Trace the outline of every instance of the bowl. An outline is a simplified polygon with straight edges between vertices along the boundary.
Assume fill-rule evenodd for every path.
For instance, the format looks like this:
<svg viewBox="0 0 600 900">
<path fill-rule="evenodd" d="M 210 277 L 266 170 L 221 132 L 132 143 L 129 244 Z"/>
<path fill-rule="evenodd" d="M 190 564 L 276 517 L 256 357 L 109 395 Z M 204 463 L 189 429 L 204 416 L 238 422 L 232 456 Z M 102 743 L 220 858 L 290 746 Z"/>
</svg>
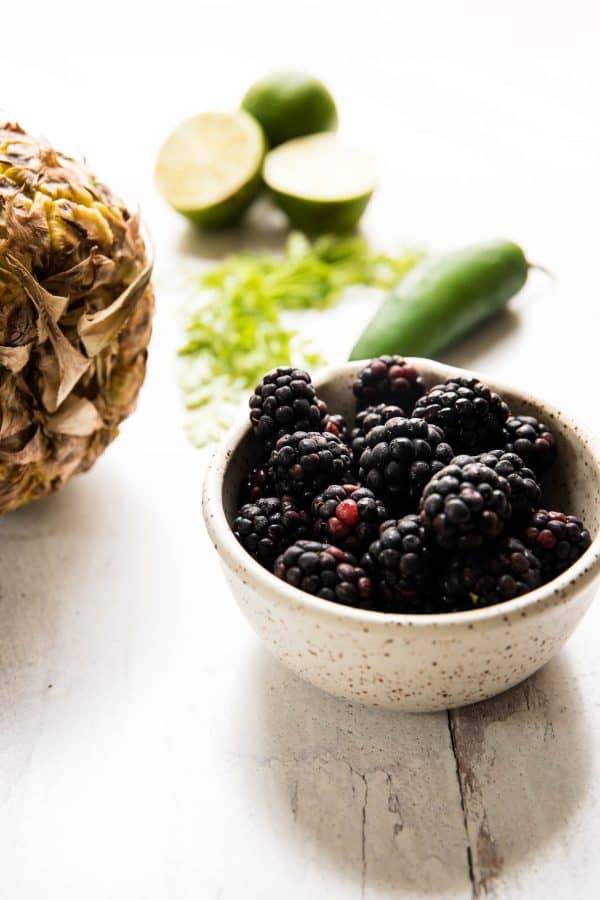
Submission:
<svg viewBox="0 0 600 900">
<path fill-rule="evenodd" d="M 538 417 L 552 428 L 557 440 L 559 460 L 549 474 L 544 489 L 545 504 L 583 518 L 593 539 L 585 554 L 559 577 L 530 593 L 498 605 L 462 612 L 433 615 L 394 614 L 359 610 L 317 598 L 281 581 L 254 561 L 238 543 L 231 529 L 242 479 L 258 455 L 248 421 L 233 429 L 214 454 L 205 478 L 203 508 L 207 530 L 220 557 L 228 584 L 241 610 L 271 653 L 300 677 L 330 693 L 349 700 L 408 711 L 432 711 L 464 705 L 489 698 L 526 679 L 558 653 L 591 604 L 600 567 L 600 465 L 598 444 L 582 427 L 550 405 L 521 391 L 481 377 L 491 388 L 502 394 L 513 411 Z M 330 369 L 316 382 L 319 394 L 334 412 L 341 412 L 352 421 L 354 414 L 353 379 L 365 362 L 354 362 Z M 411 359 L 429 386 L 453 376 L 472 377 L 476 374 L 424 359 Z"/>
</svg>

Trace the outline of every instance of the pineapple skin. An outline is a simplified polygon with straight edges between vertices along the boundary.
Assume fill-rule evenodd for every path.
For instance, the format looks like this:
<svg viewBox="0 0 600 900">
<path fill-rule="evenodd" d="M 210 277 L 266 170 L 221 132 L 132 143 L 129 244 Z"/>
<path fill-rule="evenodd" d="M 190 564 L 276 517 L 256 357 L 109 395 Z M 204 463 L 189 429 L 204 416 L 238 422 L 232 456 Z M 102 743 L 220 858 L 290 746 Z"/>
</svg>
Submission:
<svg viewBox="0 0 600 900">
<path fill-rule="evenodd" d="M 80 162 L 54 150 L 47 142 L 26 134 L 16 123 L 0 126 L 0 514 L 61 489 L 71 477 L 88 469 L 118 433 L 118 424 L 132 412 L 145 375 L 154 299 L 150 278 L 152 268 L 140 230 L 139 218 Z"/>
</svg>

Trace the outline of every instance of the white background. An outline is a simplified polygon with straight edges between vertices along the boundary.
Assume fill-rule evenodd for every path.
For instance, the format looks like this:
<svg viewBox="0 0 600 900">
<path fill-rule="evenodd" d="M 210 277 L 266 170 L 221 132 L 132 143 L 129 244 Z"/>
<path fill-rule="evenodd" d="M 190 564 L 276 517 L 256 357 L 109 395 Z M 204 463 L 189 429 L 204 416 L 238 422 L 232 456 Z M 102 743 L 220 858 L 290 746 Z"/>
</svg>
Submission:
<svg viewBox="0 0 600 900">
<path fill-rule="evenodd" d="M 434 248 L 495 235 L 511 237 L 558 276 L 555 285 L 538 275 L 509 313 L 444 357 L 527 387 L 600 428 L 596 389 L 600 167 L 600 22 L 595 2 L 467 2 L 202 2 L 71 4 L 59 1 L 3 7 L 0 105 L 27 127 L 72 153 L 81 153 L 104 180 L 140 206 L 157 248 L 157 310 L 148 377 L 137 412 L 92 473 L 76 481 L 60 496 L 5 518 L 0 526 L 0 897 L 10 900 L 167 900 L 471 895 L 445 716 L 400 717 L 346 706 L 305 687 L 269 660 L 233 606 L 203 531 L 198 499 L 205 456 L 185 444 L 176 382 L 177 273 L 233 249 L 281 244 L 281 233 L 264 220 L 225 236 L 201 237 L 165 206 L 152 185 L 156 148 L 172 126 L 194 111 L 234 108 L 251 80 L 273 66 L 294 65 L 320 74 L 338 98 L 342 134 L 375 153 L 382 181 L 364 222 L 367 235 L 386 246 L 417 242 Z M 547 757 L 580 767 L 575 781 L 565 774 L 555 809 L 541 786 L 532 799 L 545 813 L 525 823 L 521 849 L 507 839 L 496 887 L 504 897 L 594 896 L 598 884 L 596 758 L 600 749 L 600 689 L 595 667 L 598 614 L 593 612 L 545 680 L 557 692 L 565 735 Z M 354 804 L 356 772 L 374 766 L 376 782 L 393 768 L 402 785 L 398 801 L 412 809 L 399 842 L 391 845 L 381 830 L 391 802 L 372 808 L 370 867 L 360 866 L 360 805 Z M 342 358 L 370 307 L 357 305 L 333 356 Z M 531 747 L 538 727 L 525 713 L 509 744 Z M 509 797 L 516 784 L 504 755 L 505 779 L 497 790 Z M 398 758 L 406 759 L 411 776 L 401 780 Z M 509 800 L 501 828 L 511 834 Z"/>
</svg>

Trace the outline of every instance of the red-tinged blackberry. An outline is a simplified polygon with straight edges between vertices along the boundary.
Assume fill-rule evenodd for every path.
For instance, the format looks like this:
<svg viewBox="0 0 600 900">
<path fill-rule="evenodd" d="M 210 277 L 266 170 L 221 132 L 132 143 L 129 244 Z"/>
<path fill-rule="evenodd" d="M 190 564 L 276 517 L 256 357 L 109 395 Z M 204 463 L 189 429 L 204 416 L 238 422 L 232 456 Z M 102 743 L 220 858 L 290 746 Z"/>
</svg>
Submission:
<svg viewBox="0 0 600 900">
<path fill-rule="evenodd" d="M 255 503 L 243 504 L 233 523 L 234 534 L 247 552 L 265 567 L 270 568 L 277 556 L 296 540 L 309 536 L 310 526 L 308 514 L 304 511 L 298 509 L 291 500 L 270 497 L 258 499 Z"/>
<path fill-rule="evenodd" d="M 432 476 L 444 468 L 452 459 L 454 454 L 441 429 L 420 419 L 397 417 L 371 429 L 365 439 L 365 446 L 359 461 L 359 481 L 387 502 L 392 513 L 402 513 L 416 509 L 423 489 Z"/>
<path fill-rule="evenodd" d="M 457 453 L 477 454 L 503 445 L 502 429 L 509 415 L 508 407 L 501 397 L 475 378 L 457 378 L 448 380 L 443 384 L 434 386 L 415 404 L 414 415 L 443 429 L 447 439 Z"/>
<path fill-rule="evenodd" d="M 405 412 L 401 407 L 394 405 L 387 405 L 382 403 L 374 406 L 369 406 L 357 413 L 353 429 L 352 428 L 350 443 L 353 454 L 354 460 L 357 464 L 365 445 L 365 440 L 366 436 L 373 428 L 386 422 L 392 418 L 401 417 L 405 417 Z"/>
<path fill-rule="evenodd" d="M 329 486 L 313 500 L 311 508 L 314 536 L 319 540 L 333 543 L 353 552 L 361 552 L 378 536 L 380 525 L 389 517 L 385 504 L 366 488 L 351 484 L 336 485 Z"/>
<path fill-rule="evenodd" d="M 397 520 L 392 519 L 382 525 L 379 536 L 371 545 L 361 560 L 361 565 L 375 582 L 378 606 L 382 611 L 395 612 L 423 612 L 430 606 L 432 590 L 435 584 L 433 551 L 427 534 L 417 515 L 409 514 Z"/>
<path fill-rule="evenodd" d="M 510 500 L 511 490 L 509 482 L 489 467 L 470 456 L 463 455 L 453 458 L 452 463 L 444 468 L 431 479 L 424 489 L 420 506 L 421 520 L 425 526 L 431 529 L 437 543 L 446 550 L 465 552 L 477 548 L 485 542 L 499 537 L 511 517 L 512 511 Z"/>
<path fill-rule="evenodd" d="M 373 600 L 373 585 L 371 579 L 357 563 L 355 557 L 335 545 L 301 539 L 288 548 L 275 562 L 274 574 L 289 584 L 320 598 L 354 607 L 366 609 L 371 608 Z"/>
<path fill-rule="evenodd" d="M 323 416 L 321 431 L 328 432 L 333 434 L 340 438 L 344 444 L 349 445 L 351 433 L 348 425 L 344 417 L 339 414 L 331 414 L 327 413 Z"/>
<path fill-rule="evenodd" d="M 503 431 L 503 445 L 507 451 L 518 454 L 527 466 L 537 473 L 541 473 L 554 463 L 557 453 L 556 444 L 554 436 L 548 427 L 533 417 L 521 415 L 517 416 L 510 416 L 505 423 Z"/>
<path fill-rule="evenodd" d="M 354 382 L 353 390 L 358 402 L 358 408 L 362 409 L 368 406 L 382 403 L 400 406 L 407 414 L 411 413 L 417 400 L 425 392 L 424 381 L 416 369 L 399 356 L 382 356 L 377 359 L 373 360 L 363 369 L 359 373 Z"/>
<path fill-rule="evenodd" d="M 550 580 L 570 567 L 590 546 L 591 537 L 581 520 L 574 516 L 555 511 L 537 510 L 532 516 L 524 531 L 524 542 L 540 559 L 545 580 Z"/>
<path fill-rule="evenodd" d="M 267 449 L 271 449 L 278 437 L 297 431 L 321 431 L 322 411 L 310 376 L 307 372 L 290 367 L 278 367 L 265 375 L 250 398 L 250 419 L 256 437 Z"/>
<path fill-rule="evenodd" d="M 503 602 L 532 591 L 542 584 L 541 564 L 537 556 L 515 537 L 507 537 L 484 547 L 462 558 L 454 558 L 441 579 L 441 607 L 464 610 L 488 606 Z"/>
<path fill-rule="evenodd" d="M 270 456 L 267 471 L 269 477 L 273 483 L 278 497 L 288 495 L 298 499 L 301 505 L 307 508 L 316 494 L 330 483 L 344 483 L 351 464 L 351 456 L 349 448 L 335 435 L 331 433 L 297 431 L 279 438 Z"/>
<path fill-rule="evenodd" d="M 478 455 L 477 460 L 492 469 L 499 475 L 507 479 L 511 489 L 510 500 L 514 516 L 521 518 L 529 515 L 538 508 L 541 498 L 541 489 L 532 470 L 528 468 L 517 454 L 498 450 Z"/>
<path fill-rule="evenodd" d="M 267 473 L 266 468 L 258 466 L 250 470 L 242 491 L 242 499 L 254 502 L 264 497 L 270 497 L 275 495 L 275 488 Z"/>
</svg>

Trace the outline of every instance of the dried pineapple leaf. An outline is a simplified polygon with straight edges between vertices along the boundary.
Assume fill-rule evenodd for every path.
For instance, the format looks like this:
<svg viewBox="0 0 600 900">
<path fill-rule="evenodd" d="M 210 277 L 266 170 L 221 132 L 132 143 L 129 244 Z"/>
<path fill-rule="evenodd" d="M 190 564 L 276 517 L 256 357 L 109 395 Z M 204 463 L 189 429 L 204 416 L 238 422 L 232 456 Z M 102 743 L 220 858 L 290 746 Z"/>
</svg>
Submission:
<svg viewBox="0 0 600 900">
<path fill-rule="evenodd" d="M 150 281 L 152 269 L 152 264 L 148 263 L 130 284 L 109 307 L 96 312 L 84 314 L 79 321 L 77 330 L 83 344 L 88 357 L 94 357 L 113 342 L 130 318 L 138 302 L 143 295 Z"/>
<path fill-rule="evenodd" d="M 6 203 L 5 219 L 8 238 L 6 243 L 14 248 L 18 248 L 20 252 L 30 254 L 34 257 L 37 264 L 42 263 L 43 258 L 48 256 L 49 250 L 49 229 L 44 210 L 37 204 L 32 202 L 19 193 L 13 198 L 8 199 Z"/>
<path fill-rule="evenodd" d="M 56 200 L 53 205 L 54 216 L 62 221 L 64 225 L 75 227 L 79 233 L 83 232 L 89 240 L 109 248 L 113 245 L 114 238 L 113 233 L 106 220 L 97 209 L 77 204 L 67 199 L 61 198 Z"/>
<path fill-rule="evenodd" d="M 48 412 L 55 412 L 69 394 L 82 375 L 89 368 L 89 360 L 73 347 L 57 325 L 57 321 L 68 306 L 68 298 L 60 297 L 51 294 L 43 288 L 19 260 L 11 254 L 6 254 L 5 259 L 9 267 L 19 278 L 24 289 L 36 308 L 38 316 L 40 339 L 45 336 L 50 340 L 56 358 L 54 362 L 48 355 L 47 377 L 43 386 L 42 400 Z"/>
<path fill-rule="evenodd" d="M 87 436 L 104 427 L 104 423 L 95 406 L 88 399 L 71 394 L 54 414 L 47 419 L 46 428 L 52 432 L 75 436 Z"/>
<path fill-rule="evenodd" d="M 54 322 L 58 322 L 68 306 L 69 298 L 52 294 L 40 285 L 38 281 L 16 256 L 10 253 L 6 253 L 4 259 L 10 270 L 19 280 L 24 290 L 36 307 L 39 313 L 41 307 L 45 310 Z"/>
<path fill-rule="evenodd" d="M 31 354 L 32 344 L 25 344 L 27 345 L 13 347 L 11 346 L 0 346 L 0 366 L 9 370 L 14 373 L 20 372 L 28 362 Z"/>
<path fill-rule="evenodd" d="M 11 450 L 7 451 L 0 448 L 0 462 L 12 465 L 28 465 L 32 463 L 37 462 L 44 458 L 46 451 L 46 444 L 40 428 L 37 428 L 31 439 L 18 451 Z"/>
<path fill-rule="evenodd" d="M 49 338 L 54 350 L 54 358 L 56 366 L 47 370 L 47 379 L 43 389 L 43 401 L 46 408 L 49 412 L 55 412 L 68 396 L 82 376 L 90 366 L 90 361 L 75 349 L 52 320 L 48 319 L 47 324 Z M 54 359 L 49 355 L 48 360 Z"/>
<path fill-rule="evenodd" d="M 43 283 L 43 287 L 51 293 L 58 292 L 67 294 L 71 301 L 86 296 L 92 288 L 96 288 L 113 282 L 116 267 L 114 262 L 99 251 L 98 247 L 94 246 L 88 256 L 71 268 L 55 274 L 46 279 Z"/>
<path fill-rule="evenodd" d="M 0 178 L 0 197 L 4 199 L 5 201 L 15 196 L 19 191 L 19 187 L 11 180 L 3 175 Z M 0 163 L 3 161 L 0 155 Z"/>
<path fill-rule="evenodd" d="M 31 420 L 23 403 L 22 396 L 17 387 L 15 379 L 9 377 L 4 380 L 0 387 L 0 408 L 1 412 L 0 441 L 4 440 L 22 432 L 31 425 Z"/>
</svg>

